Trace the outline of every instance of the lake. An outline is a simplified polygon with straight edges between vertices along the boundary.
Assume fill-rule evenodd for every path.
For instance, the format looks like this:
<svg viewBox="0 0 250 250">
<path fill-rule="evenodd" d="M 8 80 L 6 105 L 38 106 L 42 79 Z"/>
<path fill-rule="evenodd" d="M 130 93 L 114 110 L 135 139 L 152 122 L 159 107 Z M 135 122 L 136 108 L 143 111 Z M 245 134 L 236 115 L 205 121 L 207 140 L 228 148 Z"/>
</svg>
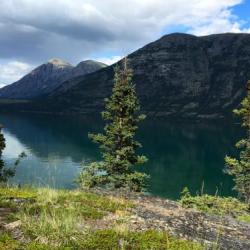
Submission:
<svg viewBox="0 0 250 250">
<path fill-rule="evenodd" d="M 245 135 L 239 125 L 233 125 L 229 122 L 222 122 L 218 125 L 213 122 L 198 123 L 151 121 L 149 119 L 141 124 L 137 137 L 144 147 L 141 151 L 149 158 L 148 164 L 138 168 L 151 176 L 148 193 L 177 200 L 181 191 L 186 185 L 194 193 L 200 191 L 204 182 L 204 192 L 223 195 L 235 195 L 232 191 L 233 182 L 231 177 L 223 173 L 224 163 L 224 155 L 229 154 L 236 154 L 234 147 L 235 142 Z M 96 119 L 89 119 L 70 117 L 22 114 L 18 115 L 0 114 L 0 122 L 4 127 L 3 131 L 7 146 L 2 154 L 7 166 L 13 166 L 18 155 L 23 151 L 28 155 L 17 168 L 16 176 L 10 182 L 23 185 L 28 184 L 39 186 L 48 186 L 58 188 L 76 188 L 74 181 L 81 167 L 91 161 L 100 159 L 98 147 L 88 139 L 88 132 L 102 132 L 102 123 Z"/>
</svg>

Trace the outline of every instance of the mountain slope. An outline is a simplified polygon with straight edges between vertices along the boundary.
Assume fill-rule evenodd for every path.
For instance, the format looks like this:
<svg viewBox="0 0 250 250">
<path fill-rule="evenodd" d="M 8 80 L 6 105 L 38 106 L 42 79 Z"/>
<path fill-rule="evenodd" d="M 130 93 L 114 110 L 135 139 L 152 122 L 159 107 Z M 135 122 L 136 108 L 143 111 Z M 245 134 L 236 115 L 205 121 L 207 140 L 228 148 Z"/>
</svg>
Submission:
<svg viewBox="0 0 250 250">
<path fill-rule="evenodd" d="M 150 44 L 142 48 L 128 56 L 132 68 L 134 72 L 134 81 L 137 87 L 137 92 L 140 98 L 142 107 L 145 112 L 150 115 L 160 117 L 166 117 L 170 116 L 188 118 L 212 118 L 221 117 L 231 114 L 232 107 L 235 107 L 243 96 L 245 91 L 244 87 L 247 79 L 250 79 L 250 34 L 222 34 L 199 37 L 183 34 L 171 34 L 163 37 L 157 41 Z M 52 95 L 53 103 L 49 102 L 56 111 L 65 112 L 94 113 L 103 109 L 103 98 L 109 96 L 112 86 L 113 70 L 111 66 L 97 72 L 81 78 L 74 82 L 73 87 L 69 90 L 59 89 Z"/>
<path fill-rule="evenodd" d="M 147 114 L 151 116 L 164 118 L 169 117 L 194 119 L 213 118 L 220 118 L 231 115 L 231 110 L 238 105 L 245 92 L 245 83 L 250 77 L 250 34 L 222 34 L 199 37 L 191 35 L 175 33 L 175 34 L 167 35 L 156 41 L 147 45 L 128 56 L 130 64 L 134 72 L 134 80 L 141 103 L 142 109 Z M 70 113 L 78 113 L 90 115 L 99 113 L 103 108 L 104 104 L 103 99 L 108 96 L 111 92 L 113 81 L 113 66 L 110 66 L 93 73 L 83 76 L 71 79 L 66 83 L 61 85 L 47 98 L 31 104 L 13 105 L 13 109 L 45 112 Z"/>
<path fill-rule="evenodd" d="M 85 60 L 76 65 L 77 66 L 73 68 L 72 73 L 72 78 L 75 77 L 91 73 L 96 71 L 107 66 L 106 64 L 92 60 Z"/>
<path fill-rule="evenodd" d="M 98 70 L 99 69 L 107 65 L 101 63 L 89 60 L 81 62 L 75 67 L 74 67 L 68 63 L 58 59 L 52 59 L 47 63 L 40 66 L 35 69 L 18 81 L 1 89 L 0 90 L 0 98 L 21 99 L 28 99 L 33 98 L 50 93 L 52 91 L 57 88 L 60 84 L 66 80 L 73 78 L 77 76 L 88 74 Z"/>
</svg>

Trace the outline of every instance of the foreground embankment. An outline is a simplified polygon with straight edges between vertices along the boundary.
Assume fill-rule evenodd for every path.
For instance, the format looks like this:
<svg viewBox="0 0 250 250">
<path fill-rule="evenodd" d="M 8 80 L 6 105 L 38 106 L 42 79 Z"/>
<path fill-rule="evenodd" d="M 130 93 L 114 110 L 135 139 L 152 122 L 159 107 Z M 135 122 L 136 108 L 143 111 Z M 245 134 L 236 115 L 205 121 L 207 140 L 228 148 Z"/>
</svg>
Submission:
<svg viewBox="0 0 250 250">
<path fill-rule="evenodd" d="M 245 205 L 233 199 L 224 203 L 220 202 L 221 208 L 217 206 L 217 215 L 213 210 L 205 211 L 203 206 L 203 211 L 197 206 L 186 207 L 187 200 L 181 203 L 146 195 L 122 192 L 106 191 L 100 189 L 89 191 L 74 190 L 70 191 L 63 190 L 26 188 L 12 188 L 0 188 L 0 249 L 21 249 L 25 250 L 40 249 L 62 250 L 79 249 L 179 249 L 250 249 L 250 224 L 245 221 L 241 221 L 239 214 L 244 210 L 246 215 Z M 205 200 L 210 202 L 208 208 L 214 206 L 210 201 L 208 196 Z M 238 217 L 234 217 L 233 209 L 238 213 Z M 228 210 L 228 213 L 223 213 Z"/>
</svg>

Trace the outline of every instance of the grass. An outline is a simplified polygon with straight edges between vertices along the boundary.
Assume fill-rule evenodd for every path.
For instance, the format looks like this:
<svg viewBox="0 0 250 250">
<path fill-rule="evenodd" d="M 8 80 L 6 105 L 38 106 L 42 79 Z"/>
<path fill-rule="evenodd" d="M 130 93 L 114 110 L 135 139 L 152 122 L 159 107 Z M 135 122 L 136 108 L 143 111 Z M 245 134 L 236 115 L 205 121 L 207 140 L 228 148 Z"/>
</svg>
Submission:
<svg viewBox="0 0 250 250">
<path fill-rule="evenodd" d="M 239 215 L 237 218 L 238 222 L 239 221 L 250 223 L 250 214 L 242 214 L 244 215 Z"/>
<path fill-rule="evenodd" d="M 36 190 L 32 188 L 28 187 L 24 187 L 21 189 L 17 187 L 5 188 L 7 187 L 0 187 L 0 199 L 13 198 L 20 199 L 24 199 L 35 198 L 37 194 Z"/>
<path fill-rule="evenodd" d="M 237 199 L 232 197 L 222 197 L 205 194 L 194 196 L 191 195 L 187 189 L 185 189 L 182 194 L 180 201 L 181 205 L 186 208 L 192 208 L 206 213 L 224 216 L 227 215 L 231 216 L 235 218 L 239 221 L 248 222 L 249 224 L 250 220 L 250 213 L 249 206 L 245 203 L 244 203 Z"/>
<path fill-rule="evenodd" d="M 55 245 L 57 244 L 66 245 L 75 244 L 74 242 L 85 236 L 88 229 L 88 220 L 99 220 L 110 213 L 114 213 L 118 210 L 127 210 L 131 207 L 130 203 L 121 199 L 117 200 L 100 196 L 92 193 L 81 192 L 76 190 L 72 191 L 47 189 L 40 189 L 37 191 L 36 202 L 24 206 L 17 216 L 22 222 L 24 232 L 32 239 L 46 242 L 50 242 Z"/>
<path fill-rule="evenodd" d="M 15 208 L 13 214 L 9 215 L 14 220 L 21 220 L 21 230 L 27 242 L 15 240 L 6 232 L 0 232 L 0 250 L 4 249 L 13 250 L 48 250 L 67 250 L 84 249 L 88 250 L 95 249 L 101 250 L 130 249 L 173 249 L 186 250 L 190 249 L 199 250 L 204 248 L 200 244 L 172 237 L 165 232 L 151 231 L 130 231 L 127 223 L 128 219 L 132 212 L 133 205 L 130 201 L 120 198 L 106 197 L 92 193 L 75 190 L 71 191 L 65 190 L 22 188 L 12 188 L 0 188 L 0 208 L 4 203 Z M 106 222 L 105 215 L 114 219 L 108 225 L 100 228 L 94 227 L 100 222 Z M 17 205 L 13 198 L 27 200 L 27 202 L 22 202 Z"/>
<path fill-rule="evenodd" d="M 18 241 L 13 239 L 9 234 L 5 233 L 1 233 L 1 230 L 0 232 L 0 250 L 68 250 L 71 248 L 57 247 L 53 246 L 49 246 L 45 244 L 41 244 L 33 241 L 28 243 L 22 243 Z"/>
<path fill-rule="evenodd" d="M 152 249 L 159 250 L 157 249 L 165 250 L 163 249 L 180 250 L 200 250 L 204 248 L 201 245 L 187 241 L 183 240 L 176 239 L 172 237 L 170 237 L 167 233 L 163 232 L 154 231 L 136 232 L 131 232 L 123 233 L 117 232 L 114 230 L 110 229 L 108 230 L 100 230 L 87 235 L 89 236 L 81 241 L 79 247 L 82 247 L 79 249 L 87 249 L 91 250 L 97 249 L 101 250 L 112 249 L 122 249 L 145 250 Z"/>
<path fill-rule="evenodd" d="M 131 232 L 124 234 L 119 233 L 111 229 L 106 230 L 99 230 L 92 232 L 91 231 L 83 237 L 78 239 L 78 240 L 65 245 L 66 246 L 57 246 L 49 244 L 41 243 L 34 241 L 29 242 L 24 244 L 12 239 L 8 234 L 2 234 L 0 237 L 0 249 L 3 250 L 75 250 L 79 249 L 84 250 L 131 250 L 160 250 L 202 250 L 204 249 L 200 244 L 191 242 L 184 240 L 175 239 L 164 232 L 151 231 L 139 232 Z"/>
<path fill-rule="evenodd" d="M 11 201 L 14 199 L 18 199 L 31 200 L 35 199 L 37 194 L 36 193 L 35 189 L 27 187 L 20 189 L 16 187 L 8 188 L 10 187 L 0 187 L 0 207 L 5 207 L 16 208 L 18 207 L 17 203 Z"/>
<path fill-rule="evenodd" d="M 7 249 L 12 250 L 17 249 L 18 245 L 19 245 L 18 242 L 13 239 L 6 233 L 4 233 L 0 231 L 0 249 L 2 250 L 6 249 L 7 250 Z"/>
</svg>

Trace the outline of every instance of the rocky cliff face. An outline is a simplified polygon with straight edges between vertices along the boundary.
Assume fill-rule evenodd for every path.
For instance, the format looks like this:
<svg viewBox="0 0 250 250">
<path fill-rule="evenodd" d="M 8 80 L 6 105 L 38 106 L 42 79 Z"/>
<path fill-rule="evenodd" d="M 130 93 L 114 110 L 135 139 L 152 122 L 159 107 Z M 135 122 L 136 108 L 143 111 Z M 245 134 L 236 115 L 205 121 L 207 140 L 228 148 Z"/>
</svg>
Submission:
<svg viewBox="0 0 250 250">
<path fill-rule="evenodd" d="M 9 98 L 13 99 L 17 98 L 24 99 L 28 98 L 29 99 L 48 94 L 59 86 L 64 82 L 75 77 L 83 75 L 94 72 L 101 68 L 107 66 L 101 63 L 89 60 L 81 62 L 75 67 L 74 67 L 68 63 L 58 59 L 52 59 L 47 63 L 40 66 L 35 69 L 18 81 L 1 89 L 0 90 L 0 98 Z"/>
<path fill-rule="evenodd" d="M 224 34 L 201 37 L 179 34 L 175 34 L 166 36 L 131 55 L 131 60 L 135 73 L 135 80 L 138 85 L 138 91 L 141 95 L 141 99 L 146 111 L 157 116 L 168 116 L 208 118 L 219 117 L 225 116 L 229 111 L 230 115 L 232 108 L 236 106 L 245 93 L 245 83 L 250 77 L 250 35 L 246 34 Z M 144 70 L 146 74 L 141 73 Z"/>
<path fill-rule="evenodd" d="M 136 51 L 128 56 L 130 64 L 134 72 L 134 80 L 141 103 L 142 109 L 147 114 L 154 117 L 167 118 L 171 117 L 178 118 L 196 119 L 211 118 L 220 118 L 231 115 L 231 110 L 240 103 L 240 99 L 245 95 L 245 83 L 250 77 L 250 34 L 222 34 L 199 37 L 191 35 L 177 33 L 165 36 L 158 40 Z M 37 102 L 21 107 L 24 109 L 30 109 L 34 111 L 70 113 L 92 114 L 96 114 L 102 110 L 104 105 L 103 99 L 110 95 L 113 82 L 113 66 L 110 66 L 91 74 L 71 79 L 66 83 L 57 88 L 49 97 L 45 99 L 42 106 Z"/>
<path fill-rule="evenodd" d="M 193 119 L 214 118 L 220 118 L 231 114 L 231 109 L 238 105 L 245 92 L 245 83 L 250 77 L 250 34 L 223 34 L 198 37 L 185 34 L 171 34 L 163 37 L 155 42 L 151 43 L 128 56 L 130 64 L 134 72 L 134 82 L 137 87 L 137 92 L 141 101 L 142 109 L 149 115 L 157 117 L 172 117 Z M 111 66 L 97 72 L 71 81 L 71 89 L 59 88 L 48 102 L 53 109 L 58 112 L 75 112 L 87 114 L 99 112 L 103 107 L 103 99 L 109 95 L 112 87 L 113 69 Z"/>
</svg>

